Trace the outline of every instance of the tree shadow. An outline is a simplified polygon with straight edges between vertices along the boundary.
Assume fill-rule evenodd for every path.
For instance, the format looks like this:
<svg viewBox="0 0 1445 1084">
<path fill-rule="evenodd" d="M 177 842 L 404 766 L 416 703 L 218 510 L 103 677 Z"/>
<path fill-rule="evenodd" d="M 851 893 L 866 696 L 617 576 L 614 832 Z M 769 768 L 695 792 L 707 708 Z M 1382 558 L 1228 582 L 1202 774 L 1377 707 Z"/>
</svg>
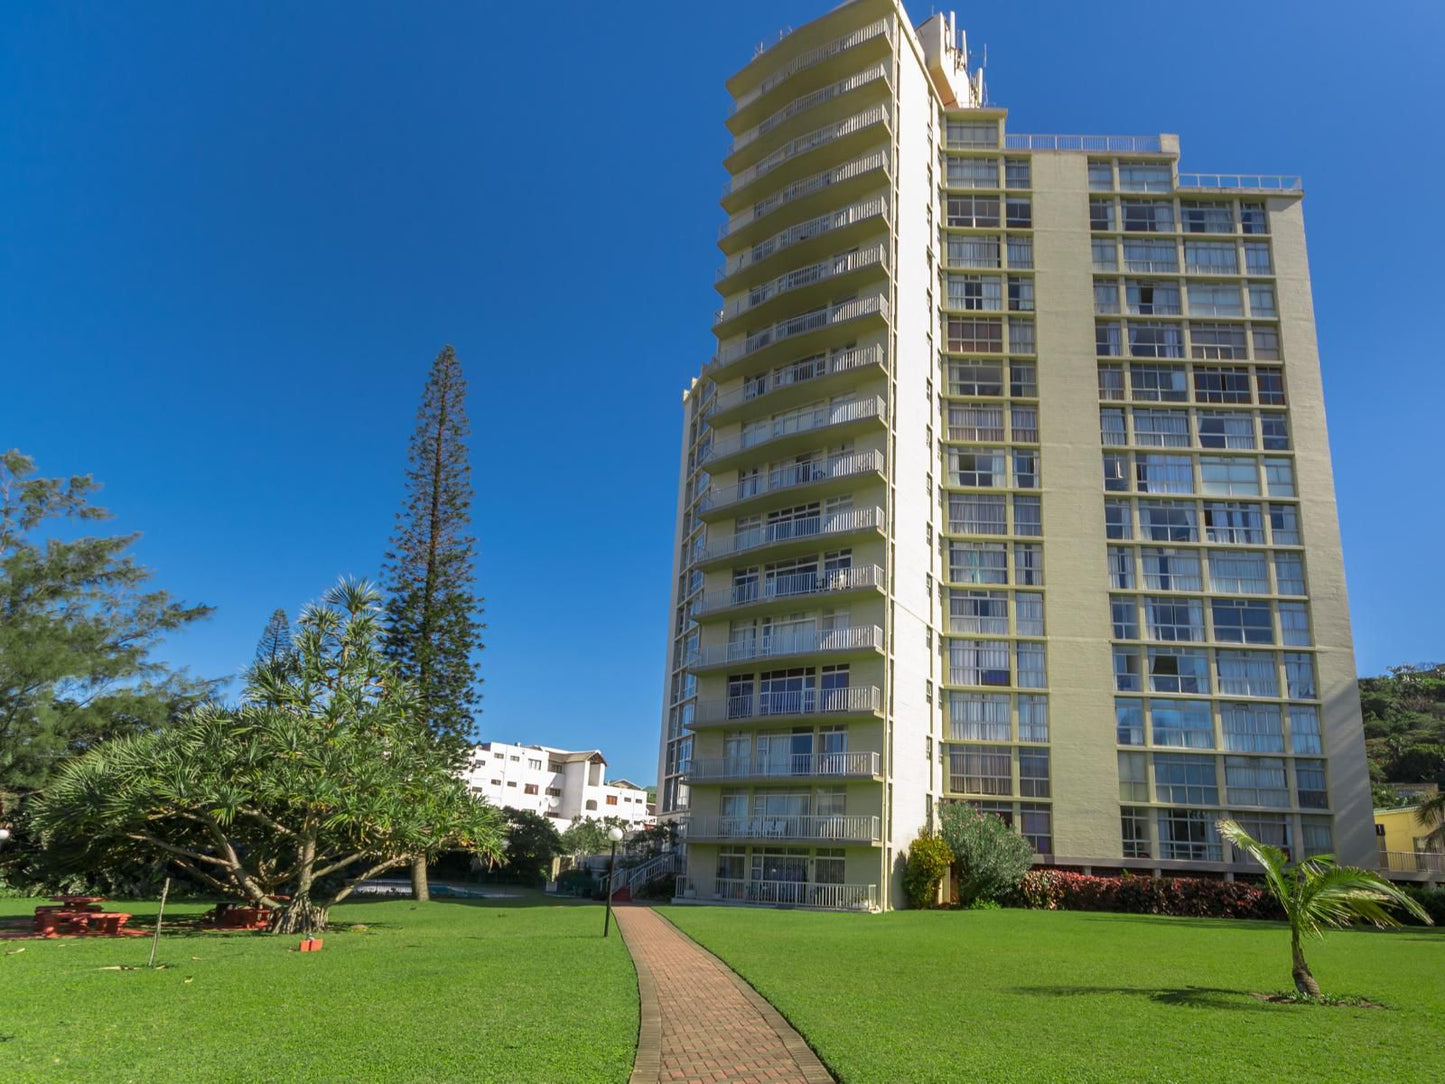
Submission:
<svg viewBox="0 0 1445 1084">
<path fill-rule="evenodd" d="M 1108 986 L 1059 985 L 1015 987 L 1010 992 L 1029 996 L 1066 997 L 1104 995 L 1127 995 L 1141 997 L 1158 1004 L 1197 1009 L 1261 1012 L 1272 1011 L 1270 1006 L 1256 999 L 1247 991 L 1191 986 L 1163 988 Z"/>
</svg>

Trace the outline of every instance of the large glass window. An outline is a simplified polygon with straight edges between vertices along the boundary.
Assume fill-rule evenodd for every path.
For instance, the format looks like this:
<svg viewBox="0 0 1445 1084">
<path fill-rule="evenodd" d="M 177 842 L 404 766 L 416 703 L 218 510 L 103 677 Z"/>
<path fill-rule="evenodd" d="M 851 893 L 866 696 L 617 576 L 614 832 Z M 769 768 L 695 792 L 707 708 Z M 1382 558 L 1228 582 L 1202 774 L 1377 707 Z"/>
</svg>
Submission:
<svg viewBox="0 0 1445 1084">
<path fill-rule="evenodd" d="M 1277 705 L 1254 703 L 1226 703 L 1221 705 L 1220 714 L 1225 749 L 1234 752 L 1259 753 L 1281 753 L 1285 750 L 1280 711 Z"/>
<path fill-rule="evenodd" d="M 963 794 L 1012 795 L 1012 758 L 1010 746 L 951 746 L 949 754 L 950 777 L 949 790 Z"/>
<path fill-rule="evenodd" d="M 1209 704 L 1205 701 L 1194 701 L 1154 699 L 1150 706 L 1152 740 L 1154 745 L 1198 749 L 1211 749 L 1215 746 L 1213 722 Z"/>
<path fill-rule="evenodd" d="M 1008 695 L 948 692 L 950 738 L 954 740 L 1005 742 L 1011 741 L 1010 701 Z"/>
<path fill-rule="evenodd" d="M 1011 681 L 1009 644 L 1005 641 L 979 641 L 954 639 L 949 641 L 949 683 L 956 685 L 991 686 L 1008 686 Z"/>
<path fill-rule="evenodd" d="M 1211 601 L 1214 632 L 1216 641 L 1243 643 L 1266 644 L 1274 642 L 1275 638 L 1270 604 L 1265 601 L 1232 598 L 1228 599 L 1216 598 Z"/>
<path fill-rule="evenodd" d="M 1156 801 L 1192 805 L 1215 805 L 1219 802 L 1215 758 L 1211 756 L 1155 753 L 1153 757 Z"/>
</svg>

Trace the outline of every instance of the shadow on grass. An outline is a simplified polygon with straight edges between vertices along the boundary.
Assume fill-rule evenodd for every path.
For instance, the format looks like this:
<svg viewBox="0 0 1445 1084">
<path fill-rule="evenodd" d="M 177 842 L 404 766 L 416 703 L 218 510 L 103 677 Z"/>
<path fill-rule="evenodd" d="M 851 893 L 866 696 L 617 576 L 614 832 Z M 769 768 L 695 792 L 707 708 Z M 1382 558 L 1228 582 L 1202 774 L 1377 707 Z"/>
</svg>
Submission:
<svg viewBox="0 0 1445 1084">
<path fill-rule="evenodd" d="M 1141 997 L 1158 1004 L 1198 1009 L 1221 1009 L 1234 1011 L 1269 1012 L 1271 1007 L 1256 999 L 1246 991 L 1190 986 L 1175 988 L 1150 988 L 1111 986 L 1058 985 L 1044 986 L 1014 987 L 1010 992 L 1029 996 L 1066 997 L 1106 995 L 1127 995 Z"/>
<path fill-rule="evenodd" d="M 1249 930 L 1287 928 L 1287 924 L 1281 920 L 1246 919 L 1240 918 L 1213 918 L 1134 914 L 1107 912 L 1074 912 L 1084 915 L 1086 921 L 1117 923 L 1139 923 L 1157 925 L 1162 922 L 1178 927 L 1217 930 Z"/>
</svg>

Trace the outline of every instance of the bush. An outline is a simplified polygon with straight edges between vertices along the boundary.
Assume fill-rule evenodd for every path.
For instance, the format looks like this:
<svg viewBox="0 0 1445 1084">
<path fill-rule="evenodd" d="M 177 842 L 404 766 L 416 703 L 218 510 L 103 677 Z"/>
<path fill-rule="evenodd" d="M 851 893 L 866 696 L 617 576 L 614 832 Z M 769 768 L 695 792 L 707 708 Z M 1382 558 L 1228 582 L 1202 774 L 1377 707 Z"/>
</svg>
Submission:
<svg viewBox="0 0 1445 1084">
<path fill-rule="evenodd" d="M 1279 919 L 1284 916 L 1268 891 L 1246 882 L 1199 879 L 1134 876 L 1102 877 L 1051 869 L 1037 869 L 1024 874 L 1012 903 L 1035 909 L 1092 911 L 1196 917 L 1263 919 Z"/>
<path fill-rule="evenodd" d="M 632 893 L 636 899 L 659 899 L 670 900 L 674 898 L 677 878 L 675 874 L 666 874 L 648 880 Z"/>
<path fill-rule="evenodd" d="M 560 895 L 590 896 L 594 886 L 594 880 L 589 871 L 582 869 L 572 869 L 561 873 L 557 879 L 557 890 Z"/>
<path fill-rule="evenodd" d="M 908 851 L 904 875 L 904 885 L 909 908 L 924 909 L 934 905 L 942 878 L 947 874 L 953 859 L 953 851 L 945 841 L 930 832 L 925 832 L 914 840 Z"/>
<path fill-rule="evenodd" d="M 1422 885 L 1406 884 L 1401 886 L 1405 892 L 1423 907 L 1436 926 L 1445 925 L 1445 887 L 1430 888 Z M 1409 925 L 1424 925 L 1415 918 L 1402 910 L 1396 913 Z"/>
<path fill-rule="evenodd" d="M 958 802 L 944 805 L 940 811 L 940 835 L 949 847 L 959 867 L 959 904 L 967 905 L 980 898 L 997 900 L 1013 892 L 1033 862 L 1035 853 L 1031 845 L 995 814 L 982 814 L 966 803 Z"/>
</svg>

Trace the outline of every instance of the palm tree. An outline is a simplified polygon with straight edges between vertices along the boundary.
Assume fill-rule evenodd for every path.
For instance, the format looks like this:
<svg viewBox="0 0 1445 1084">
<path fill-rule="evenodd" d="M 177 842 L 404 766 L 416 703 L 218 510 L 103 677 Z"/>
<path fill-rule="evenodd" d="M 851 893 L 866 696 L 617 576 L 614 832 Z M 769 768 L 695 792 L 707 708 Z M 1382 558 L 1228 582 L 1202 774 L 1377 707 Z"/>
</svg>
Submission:
<svg viewBox="0 0 1445 1084">
<path fill-rule="evenodd" d="M 1419 825 L 1430 830 L 1425 838 L 1431 843 L 1445 842 L 1445 792 L 1439 792 L 1421 801 L 1416 811 L 1416 820 Z"/>
<path fill-rule="evenodd" d="M 1290 925 L 1294 985 L 1299 992 L 1316 998 L 1322 993 L 1305 960 L 1301 941 L 1307 937 L 1323 938 L 1324 927 L 1344 927 L 1360 919 L 1382 928 L 1401 925 L 1387 908 L 1399 906 L 1427 924 L 1433 924 L 1425 910 L 1401 889 L 1373 872 L 1349 866 L 1337 866 L 1333 855 L 1316 855 L 1292 866 L 1282 850 L 1255 840 L 1234 820 L 1220 820 L 1216 826 L 1220 835 L 1236 848 L 1248 854 L 1263 867 L 1266 885 L 1285 913 Z"/>
</svg>

